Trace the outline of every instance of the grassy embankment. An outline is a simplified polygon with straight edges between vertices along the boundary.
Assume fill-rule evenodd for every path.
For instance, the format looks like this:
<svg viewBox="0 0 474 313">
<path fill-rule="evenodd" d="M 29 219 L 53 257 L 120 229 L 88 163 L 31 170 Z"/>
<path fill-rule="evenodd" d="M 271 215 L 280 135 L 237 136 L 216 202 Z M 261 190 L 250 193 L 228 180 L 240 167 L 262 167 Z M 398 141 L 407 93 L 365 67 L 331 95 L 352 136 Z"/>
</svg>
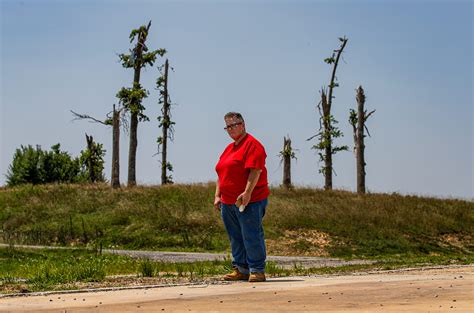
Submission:
<svg viewBox="0 0 474 313">
<path fill-rule="evenodd" d="M 346 258 L 366 258 L 382 260 L 385 268 L 423 263 L 434 264 L 454 262 L 472 263 L 474 214 L 474 203 L 460 200 L 447 200 L 409 196 L 378 194 L 359 195 L 343 191 L 328 192 L 303 188 L 289 191 L 273 188 L 264 223 L 269 254 L 326 256 Z M 75 246 L 92 248 L 105 247 L 152 250 L 199 251 L 227 251 L 228 241 L 219 216 L 211 206 L 215 187 L 211 185 L 180 185 L 161 187 L 139 187 L 131 189 L 113 190 L 104 185 L 91 186 L 65 185 L 34 186 L 0 189 L 0 210 L 1 240 L 5 243 Z M 39 252 L 2 249 L 0 260 L 0 275 L 4 285 L 17 282 L 14 277 L 25 277 L 31 290 L 49 289 L 51 281 L 60 284 L 77 281 L 103 281 L 106 275 L 123 274 L 138 274 L 142 276 L 161 276 L 162 272 L 183 273 L 177 276 L 195 277 L 219 274 L 228 270 L 228 266 L 223 262 L 188 265 L 164 265 L 159 263 L 139 261 L 116 256 L 97 256 L 93 253 L 53 252 Z M 285 271 L 270 263 L 269 274 L 314 273 L 328 270 L 304 270 L 296 267 L 291 271 Z"/>
</svg>

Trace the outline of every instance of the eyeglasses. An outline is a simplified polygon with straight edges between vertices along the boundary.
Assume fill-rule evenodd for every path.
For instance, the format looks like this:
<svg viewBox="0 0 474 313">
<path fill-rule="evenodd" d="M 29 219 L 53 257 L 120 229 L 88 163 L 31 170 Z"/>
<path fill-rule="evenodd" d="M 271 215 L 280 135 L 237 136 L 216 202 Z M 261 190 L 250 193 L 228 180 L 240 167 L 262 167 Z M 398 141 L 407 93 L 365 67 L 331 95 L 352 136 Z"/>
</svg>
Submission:
<svg viewBox="0 0 474 313">
<path fill-rule="evenodd" d="M 238 125 L 242 124 L 242 122 L 238 122 L 230 124 L 225 127 L 224 126 L 224 130 L 231 130 L 237 126 Z"/>
</svg>

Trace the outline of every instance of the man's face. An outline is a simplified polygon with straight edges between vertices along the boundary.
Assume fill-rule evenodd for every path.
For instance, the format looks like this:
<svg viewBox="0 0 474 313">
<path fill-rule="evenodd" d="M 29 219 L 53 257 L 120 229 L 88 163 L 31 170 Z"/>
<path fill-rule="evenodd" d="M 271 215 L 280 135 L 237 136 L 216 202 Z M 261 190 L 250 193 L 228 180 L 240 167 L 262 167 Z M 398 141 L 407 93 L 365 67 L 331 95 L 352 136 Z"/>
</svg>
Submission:
<svg viewBox="0 0 474 313">
<path fill-rule="evenodd" d="M 230 117 L 232 118 L 225 118 L 226 128 L 226 130 L 231 138 L 235 140 L 239 139 L 244 132 L 245 130 L 245 123 L 241 121 L 235 117 Z"/>
</svg>

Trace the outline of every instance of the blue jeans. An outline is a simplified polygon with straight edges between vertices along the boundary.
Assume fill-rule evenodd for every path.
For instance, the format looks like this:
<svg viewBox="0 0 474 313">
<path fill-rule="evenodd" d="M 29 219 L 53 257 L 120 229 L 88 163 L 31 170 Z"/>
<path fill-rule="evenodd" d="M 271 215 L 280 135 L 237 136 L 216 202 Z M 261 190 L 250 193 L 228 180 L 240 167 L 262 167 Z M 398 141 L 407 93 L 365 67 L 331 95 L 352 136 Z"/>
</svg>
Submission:
<svg viewBox="0 0 474 313">
<path fill-rule="evenodd" d="M 232 266 L 238 268 L 240 272 L 245 274 L 252 273 L 264 273 L 265 269 L 266 252 L 262 222 L 268 202 L 269 200 L 265 199 L 260 201 L 249 203 L 243 213 L 239 212 L 238 206 L 233 205 L 221 204 L 221 214 L 225 228 L 228 234 L 230 240 L 233 259 Z"/>
</svg>

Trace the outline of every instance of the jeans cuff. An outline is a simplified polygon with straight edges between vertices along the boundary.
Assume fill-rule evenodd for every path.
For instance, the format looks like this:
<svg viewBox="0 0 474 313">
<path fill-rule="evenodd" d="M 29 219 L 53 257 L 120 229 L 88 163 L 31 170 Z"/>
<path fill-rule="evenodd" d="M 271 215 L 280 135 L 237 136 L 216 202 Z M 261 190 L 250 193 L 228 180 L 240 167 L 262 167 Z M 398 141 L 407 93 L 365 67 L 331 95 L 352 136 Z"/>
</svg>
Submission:
<svg viewBox="0 0 474 313">
<path fill-rule="evenodd" d="M 236 266 L 240 273 L 241 272 L 243 274 L 249 274 L 249 270 L 248 268 L 244 268 L 240 266 L 236 265 Z"/>
</svg>

